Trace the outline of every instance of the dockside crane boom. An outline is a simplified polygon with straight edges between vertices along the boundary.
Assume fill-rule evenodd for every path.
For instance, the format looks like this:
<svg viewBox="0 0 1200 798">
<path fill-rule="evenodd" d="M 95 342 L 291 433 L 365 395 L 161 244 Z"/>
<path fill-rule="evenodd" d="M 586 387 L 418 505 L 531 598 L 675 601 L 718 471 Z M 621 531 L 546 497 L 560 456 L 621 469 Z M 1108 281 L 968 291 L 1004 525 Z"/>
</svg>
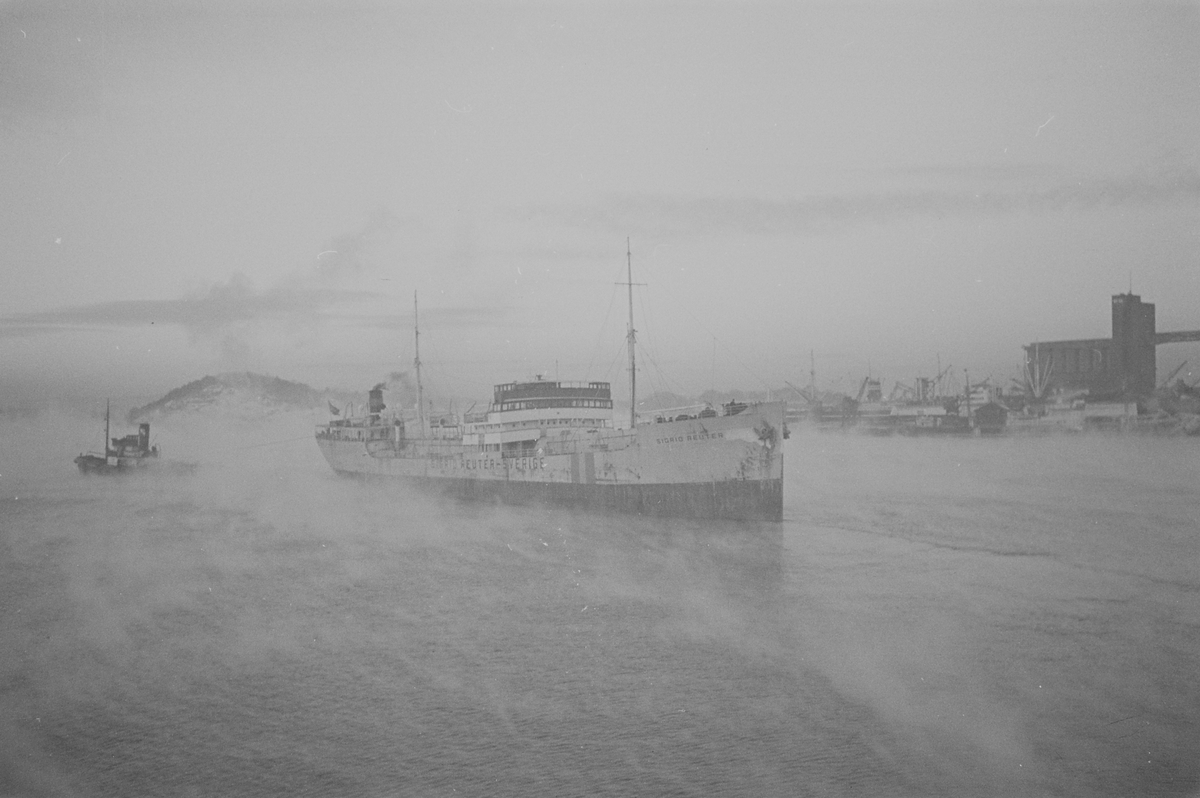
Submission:
<svg viewBox="0 0 1200 798">
<path fill-rule="evenodd" d="M 1185 360 L 1171 372 L 1158 387 L 1163 388 L 1167 387 L 1173 378 L 1186 366 L 1188 361 Z"/>
<path fill-rule="evenodd" d="M 860 403 L 866 390 L 868 384 L 871 379 L 869 375 L 863 379 L 863 381 L 857 394 L 855 401 Z"/>
<path fill-rule="evenodd" d="M 808 390 L 799 388 L 785 379 L 784 383 L 794 390 L 804 399 L 811 404 L 817 404 L 815 394 L 810 393 Z"/>
</svg>

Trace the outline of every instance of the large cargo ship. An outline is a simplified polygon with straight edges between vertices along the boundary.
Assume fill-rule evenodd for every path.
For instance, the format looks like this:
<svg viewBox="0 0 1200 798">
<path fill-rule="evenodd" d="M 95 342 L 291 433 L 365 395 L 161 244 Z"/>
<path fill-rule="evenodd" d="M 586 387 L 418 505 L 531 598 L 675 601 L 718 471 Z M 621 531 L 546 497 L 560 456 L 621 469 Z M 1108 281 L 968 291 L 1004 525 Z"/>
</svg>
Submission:
<svg viewBox="0 0 1200 798">
<path fill-rule="evenodd" d="M 686 517 L 773 520 L 782 519 L 784 403 L 737 405 L 676 416 L 623 429 L 613 427 L 610 384 L 535 380 L 496 385 L 490 409 L 480 418 L 445 417 L 413 423 L 383 415 L 382 389 L 371 390 L 366 416 L 334 420 L 317 428 L 317 441 L 328 462 L 338 473 L 395 477 L 465 498 L 493 498 L 510 503 L 546 501 L 591 509 Z"/>
<path fill-rule="evenodd" d="M 434 417 L 424 411 L 420 384 L 419 329 L 416 325 L 417 418 L 385 413 L 382 384 L 369 392 L 366 412 L 355 417 L 337 418 L 317 427 L 315 439 L 332 469 L 341 474 L 398 478 L 420 487 L 463 498 L 491 499 L 518 504 L 542 501 L 599 511 L 614 511 L 663 516 L 778 521 L 782 519 L 784 402 L 732 403 L 716 408 L 708 406 L 641 418 L 636 411 L 636 368 L 631 298 L 628 337 L 631 381 L 629 427 L 617 428 L 609 382 L 567 382 L 540 378 L 496 385 L 486 414 Z"/>
</svg>

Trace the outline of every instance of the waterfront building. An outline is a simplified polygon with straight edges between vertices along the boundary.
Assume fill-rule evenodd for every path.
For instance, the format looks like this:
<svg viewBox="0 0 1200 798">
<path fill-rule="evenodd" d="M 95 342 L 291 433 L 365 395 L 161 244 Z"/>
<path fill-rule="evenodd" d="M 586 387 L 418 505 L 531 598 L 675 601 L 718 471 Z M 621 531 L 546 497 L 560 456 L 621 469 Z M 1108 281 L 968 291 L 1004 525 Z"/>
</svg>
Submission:
<svg viewBox="0 0 1200 798">
<path fill-rule="evenodd" d="M 1156 331 L 1155 304 L 1143 302 L 1140 296 L 1128 293 L 1112 295 L 1112 338 L 1035 342 L 1024 346 L 1027 376 L 1051 390 L 1087 390 L 1091 396 L 1148 396 L 1156 389 L 1156 347 L 1161 344 L 1189 341 L 1200 341 L 1200 330 L 1162 333 Z"/>
</svg>

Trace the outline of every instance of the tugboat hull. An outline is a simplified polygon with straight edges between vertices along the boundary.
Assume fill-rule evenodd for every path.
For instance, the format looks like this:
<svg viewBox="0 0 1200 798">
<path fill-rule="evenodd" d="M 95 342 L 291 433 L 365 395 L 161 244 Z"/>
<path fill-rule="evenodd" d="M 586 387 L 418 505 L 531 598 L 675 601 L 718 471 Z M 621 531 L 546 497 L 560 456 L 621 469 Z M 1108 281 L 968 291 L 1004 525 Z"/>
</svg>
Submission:
<svg viewBox="0 0 1200 798">
<path fill-rule="evenodd" d="M 79 455 L 74 461 L 81 473 L 89 475 L 93 474 L 110 475 L 141 470 L 148 467 L 157 460 L 156 454 L 148 454 L 141 457 L 104 458 L 97 455 Z"/>
</svg>

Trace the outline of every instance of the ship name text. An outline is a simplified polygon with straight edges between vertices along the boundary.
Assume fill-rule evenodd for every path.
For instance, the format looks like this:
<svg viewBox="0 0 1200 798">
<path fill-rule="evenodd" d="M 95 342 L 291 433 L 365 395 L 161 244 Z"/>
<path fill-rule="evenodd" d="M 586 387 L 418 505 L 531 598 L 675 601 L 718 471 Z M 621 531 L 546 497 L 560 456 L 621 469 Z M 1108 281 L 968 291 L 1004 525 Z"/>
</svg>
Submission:
<svg viewBox="0 0 1200 798">
<path fill-rule="evenodd" d="M 725 437 L 723 432 L 714 432 L 712 433 L 701 433 L 673 436 L 656 439 L 656 444 L 660 445 L 664 444 L 690 442 L 721 438 Z"/>
<path fill-rule="evenodd" d="M 527 456 L 501 459 L 495 458 L 484 458 L 480 459 L 468 458 L 448 460 L 445 465 L 462 470 L 502 471 L 506 468 L 518 471 L 532 471 L 546 468 L 545 457 Z"/>
</svg>

